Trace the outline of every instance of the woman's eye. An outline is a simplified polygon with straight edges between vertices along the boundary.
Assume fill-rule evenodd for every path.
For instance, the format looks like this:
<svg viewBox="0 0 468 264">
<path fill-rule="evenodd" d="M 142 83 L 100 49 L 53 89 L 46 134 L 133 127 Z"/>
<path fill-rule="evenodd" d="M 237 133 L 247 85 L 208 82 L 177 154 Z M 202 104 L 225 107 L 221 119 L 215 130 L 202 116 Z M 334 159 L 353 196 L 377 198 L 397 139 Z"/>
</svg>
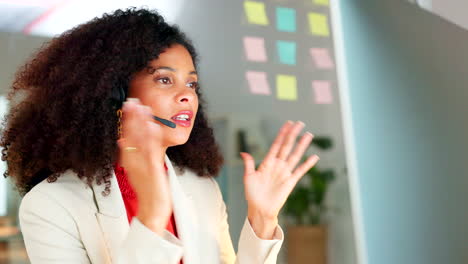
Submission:
<svg viewBox="0 0 468 264">
<path fill-rule="evenodd" d="M 157 81 L 163 84 L 171 84 L 171 82 L 170 78 L 166 77 L 161 77 L 163 78 L 158 78 Z"/>
<path fill-rule="evenodd" d="M 199 82 L 191 82 L 187 84 L 187 86 L 194 89 L 198 89 L 199 84 L 197 83 Z"/>
</svg>

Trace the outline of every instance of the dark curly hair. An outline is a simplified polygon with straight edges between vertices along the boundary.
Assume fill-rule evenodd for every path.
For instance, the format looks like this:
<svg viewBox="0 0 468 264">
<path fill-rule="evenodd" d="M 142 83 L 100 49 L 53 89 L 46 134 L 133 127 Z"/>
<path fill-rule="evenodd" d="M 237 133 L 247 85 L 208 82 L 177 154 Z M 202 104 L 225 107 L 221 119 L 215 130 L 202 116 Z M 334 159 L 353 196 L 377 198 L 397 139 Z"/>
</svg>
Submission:
<svg viewBox="0 0 468 264">
<path fill-rule="evenodd" d="M 179 44 L 185 47 L 191 55 L 196 68 L 197 55 L 191 41 L 175 25 L 168 25 L 156 11 L 144 9 L 129 8 L 104 15 L 72 29 L 46 43 L 29 61 L 18 70 L 8 96 L 9 102 L 14 102 L 17 96 L 23 96 L 22 100 L 11 108 L 10 112 L 4 117 L 1 130 L 2 161 L 7 161 L 7 170 L 3 176 L 13 178 L 19 191 L 23 195 L 44 179 L 53 182 L 66 170 L 71 169 L 82 179 L 91 184 L 95 181 L 99 184 L 105 183 L 107 195 L 110 191 L 110 180 L 112 176 L 113 164 L 117 159 L 117 130 L 118 118 L 111 102 L 111 92 L 114 87 L 119 86 L 128 91 L 128 86 L 133 74 L 144 69 L 166 49 L 172 45 Z M 200 92 L 198 88 L 199 106 L 192 132 L 186 144 L 168 148 L 167 154 L 179 169 L 189 168 L 200 176 L 216 176 L 222 166 L 223 160 L 214 138 L 213 131 L 207 120 Z"/>
</svg>

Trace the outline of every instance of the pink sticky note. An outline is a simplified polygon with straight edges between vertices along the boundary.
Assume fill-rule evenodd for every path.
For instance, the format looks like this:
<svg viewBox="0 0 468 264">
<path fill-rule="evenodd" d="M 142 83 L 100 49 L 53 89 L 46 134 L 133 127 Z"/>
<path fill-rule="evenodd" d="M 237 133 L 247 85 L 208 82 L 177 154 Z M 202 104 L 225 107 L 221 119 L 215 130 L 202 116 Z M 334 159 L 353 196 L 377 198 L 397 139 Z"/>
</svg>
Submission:
<svg viewBox="0 0 468 264">
<path fill-rule="evenodd" d="M 265 49 L 264 39 L 263 38 L 255 37 L 244 37 L 243 41 L 244 43 L 244 47 L 246 58 L 251 61 L 263 62 L 267 62 L 267 57 Z"/>
<path fill-rule="evenodd" d="M 260 94 L 267 95 L 271 94 L 270 88 L 267 80 L 267 76 L 266 72 L 247 71 L 249 72 L 246 72 L 246 78 L 248 82 L 251 93 L 256 94 Z"/>
<path fill-rule="evenodd" d="M 317 68 L 324 69 L 331 69 L 335 67 L 334 63 L 332 59 L 328 50 L 329 49 L 323 48 L 310 48 L 310 53 L 315 64 Z"/>
<path fill-rule="evenodd" d="M 333 97 L 331 91 L 331 83 L 328 81 L 312 81 L 312 86 L 316 104 L 331 104 L 333 101 Z"/>
</svg>

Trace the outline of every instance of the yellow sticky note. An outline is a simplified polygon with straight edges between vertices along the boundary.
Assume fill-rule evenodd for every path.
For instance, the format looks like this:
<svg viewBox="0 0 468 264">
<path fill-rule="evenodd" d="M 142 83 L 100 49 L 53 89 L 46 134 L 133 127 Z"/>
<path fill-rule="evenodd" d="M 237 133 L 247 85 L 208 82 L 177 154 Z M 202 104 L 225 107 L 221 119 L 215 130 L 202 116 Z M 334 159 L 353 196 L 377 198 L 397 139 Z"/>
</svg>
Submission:
<svg viewBox="0 0 468 264">
<path fill-rule="evenodd" d="M 310 30 L 313 35 L 324 36 L 328 37 L 330 35 L 328 23 L 327 16 L 323 14 L 312 12 L 308 14 L 308 15 Z"/>
<path fill-rule="evenodd" d="M 297 81 L 295 76 L 289 75 L 277 75 L 276 79 L 277 97 L 280 100 L 288 100 L 292 101 L 297 100 Z"/>
<path fill-rule="evenodd" d="M 329 0 L 313 0 L 314 2 L 314 4 L 318 5 L 329 6 Z"/>
<path fill-rule="evenodd" d="M 244 4 L 244 8 L 247 19 L 249 23 L 253 24 L 264 25 L 268 25 L 269 23 L 268 17 L 267 17 L 265 9 L 265 4 L 261 2 L 249 1 L 245 1 Z"/>
</svg>

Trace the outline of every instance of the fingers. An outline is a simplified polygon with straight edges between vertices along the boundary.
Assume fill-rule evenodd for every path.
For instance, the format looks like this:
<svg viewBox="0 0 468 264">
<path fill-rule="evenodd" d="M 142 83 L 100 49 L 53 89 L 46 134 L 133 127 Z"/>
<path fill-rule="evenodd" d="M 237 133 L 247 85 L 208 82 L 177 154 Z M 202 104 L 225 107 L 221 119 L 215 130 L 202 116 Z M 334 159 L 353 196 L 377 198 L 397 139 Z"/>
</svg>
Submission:
<svg viewBox="0 0 468 264">
<path fill-rule="evenodd" d="M 313 155 L 309 157 L 308 158 L 308 159 L 294 170 L 292 177 L 296 182 L 309 170 L 314 166 L 316 165 L 316 164 L 320 159 L 317 155 Z"/>
<path fill-rule="evenodd" d="M 273 142 L 271 146 L 269 151 L 266 156 L 264 162 L 269 163 L 270 163 L 275 160 L 279 151 L 288 132 L 293 125 L 294 123 L 291 121 L 287 121 L 280 129 L 277 136 Z"/>
<path fill-rule="evenodd" d="M 288 167 L 290 170 L 294 169 L 304 154 L 306 150 L 309 146 L 313 138 L 313 136 L 310 132 L 306 132 L 301 138 L 293 152 L 289 157 L 287 161 Z"/>
<path fill-rule="evenodd" d="M 243 152 L 240 153 L 240 154 L 244 162 L 244 176 L 249 175 L 254 172 L 255 172 L 255 163 L 254 159 L 250 154 Z"/>
<path fill-rule="evenodd" d="M 124 102 L 122 109 L 123 113 L 121 121 L 122 125 L 122 137 L 127 139 L 133 134 L 131 133 L 130 132 L 132 127 L 138 123 L 137 119 L 138 115 L 138 103 L 133 100 L 129 98 L 128 100 Z"/>
<path fill-rule="evenodd" d="M 277 156 L 278 158 L 282 160 L 286 160 L 288 157 L 296 141 L 296 139 L 298 135 L 305 125 L 302 121 L 298 121 L 291 127 L 286 136 L 285 140 L 284 140 L 282 145 Z"/>
<path fill-rule="evenodd" d="M 129 142 L 139 141 L 138 139 L 146 137 L 149 132 L 147 129 L 141 129 L 145 127 L 146 127 L 146 122 L 150 120 L 151 108 L 147 106 L 142 105 L 138 99 L 134 98 L 128 98 L 123 107 L 122 126 L 122 137 L 126 138 Z M 134 129 L 139 127 L 140 129 Z"/>
</svg>

